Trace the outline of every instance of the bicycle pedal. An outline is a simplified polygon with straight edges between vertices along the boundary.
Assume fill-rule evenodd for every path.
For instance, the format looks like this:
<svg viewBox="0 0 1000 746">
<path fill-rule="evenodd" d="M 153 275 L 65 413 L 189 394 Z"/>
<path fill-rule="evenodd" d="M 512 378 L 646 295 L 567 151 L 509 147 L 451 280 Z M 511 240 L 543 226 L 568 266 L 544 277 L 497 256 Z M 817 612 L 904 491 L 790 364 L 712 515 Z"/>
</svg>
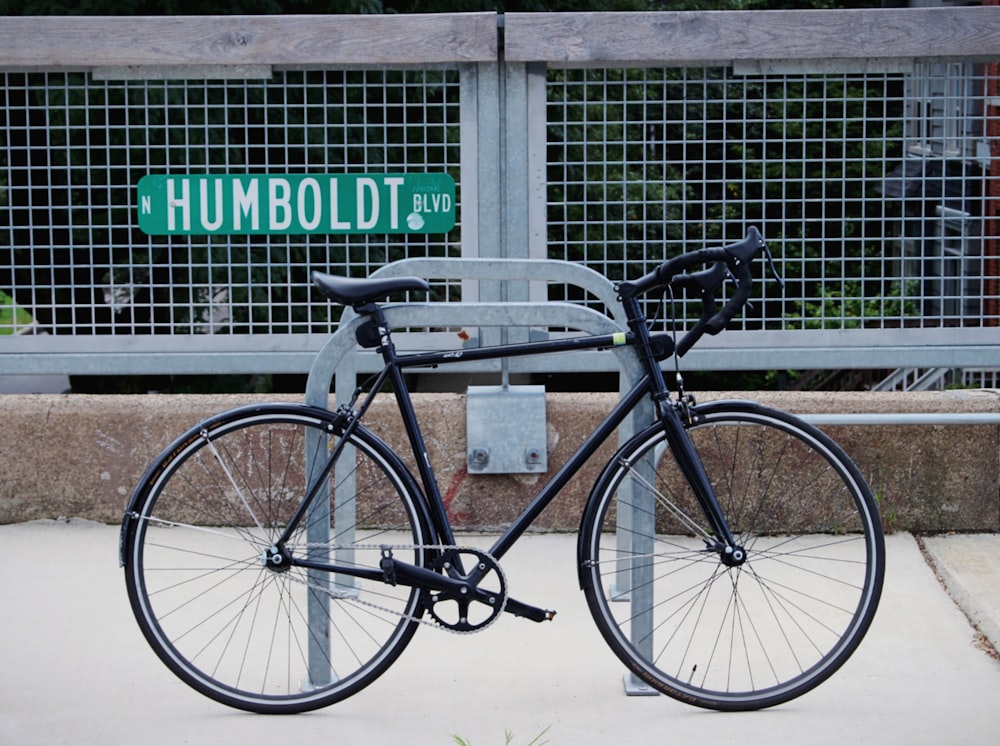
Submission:
<svg viewBox="0 0 1000 746">
<path fill-rule="evenodd" d="M 505 611 L 515 616 L 525 618 L 538 623 L 553 620 L 557 612 L 552 610 L 548 610 L 528 605 L 513 599 L 508 599 L 505 609 Z"/>
</svg>

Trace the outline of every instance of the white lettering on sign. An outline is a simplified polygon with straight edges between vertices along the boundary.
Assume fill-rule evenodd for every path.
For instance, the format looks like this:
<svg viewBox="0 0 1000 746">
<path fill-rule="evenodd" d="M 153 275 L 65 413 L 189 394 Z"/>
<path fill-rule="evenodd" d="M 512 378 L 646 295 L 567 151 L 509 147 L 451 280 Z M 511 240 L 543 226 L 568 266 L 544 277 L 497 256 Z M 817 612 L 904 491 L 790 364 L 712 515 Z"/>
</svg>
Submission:
<svg viewBox="0 0 1000 746">
<path fill-rule="evenodd" d="M 215 218 L 210 220 L 209 215 L 210 210 L 208 202 L 208 182 L 201 182 L 200 187 L 200 209 L 201 224 L 203 228 L 210 232 L 218 231 L 221 227 L 224 219 L 224 213 L 222 197 L 223 195 L 223 183 L 219 180 L 214 181 L 215 191 L 214 210 Z"/>
<path fill-rule="evenodd" d="M 350 222 L 339 220 L 338 179 L 331 177 L 329 181 L 330 185 L 330 191 L 331 219 L 334 230 L 341 230 L 346 231 L 350 230 L 352 226 Z"/>
<path fill-rule="evenodd" d="M 149 175 L 141 179 L 138 187 L 140 227 L 151 235 L 178 233 L 209 234 L 274 233 L 343 233 L 421 231 L 445 232 L 455 225 L 455 182 L 446 174 L 387 174 L 365 175 L 352 174 L 210 175 Z"/>
<path fill-rule="evenodd" d="M 260 229 L 260 216 L 258 194 L 259 181 L 252 181 L 247 184 L 247 188 L 244 192 L 244 184 L 236 179 L 233 183 L 234 209 L 234 226 L 236 230 L 242 230 L 244 218 L 250 217 L 250 229 L 255 231 Z"/>
<path fill-rule="evenodd" d="M 390 217 L 390 228 L 394 230 L 399 229 L 399 201 L 398 197 L 399 187 L 404 184 L 404 179 L 400 177 L 387 177 L 383 182 L 389 187 L 390 203 L 389 209 Z"/>
<path fill-rule="evenodd" d="M 289 182 L 285 179 L 276 178 L 269 181 L 269 222 L 268 229 L 274 231 L 286 230 L 291 224 L 292 216 L 290 204 L 291 196 L 291 190 Z"/>
<path fill-rule="evenodd" d="M 357 227 L 361 230 L 367 230 L 372 228 L 378 223 L 379 199 L 377 186 L 373 179 L 366 177 L 358 179 L 356 188 L 357 192 L 356 198 L 357 210 Z M 369 205 L 366 218 L 365 211 L 366 200 Z"/>
<path fill-rule="evenodd" d="M 299 185 L 296 198 L 298 206 L 298 220 L 303 229 L 311 231 L 318 227 L 322 218 L 322 200 L 320 186 L 317 180 L 311 177 L 303 180 Z M 311 192 L 311 196 L 306 193 Z"/>
<path fill-rule="evenodd" d="M 181 230 L 186 231 L 190 231 L 190 206 L 189 202 L 190 194 L 189 182 L 185 180 L 181 182 L 181 190 L 182 196 L 178 197 L 175 193 L 174 180 L 168 179 L 167 183 L 168 225 L 169 230 L 173 231 L 177 230 L 176 215 L 176 210 L 180 209 L 182 211 Z"/>
<path fill-rule="evenodd" d="M 450 194 L 436 193 L 430 194 L 413 194 L 413 211 L 417 213 L 437 213 L 450 212 L 452 208 L 452 202 Z"/>
</svg>

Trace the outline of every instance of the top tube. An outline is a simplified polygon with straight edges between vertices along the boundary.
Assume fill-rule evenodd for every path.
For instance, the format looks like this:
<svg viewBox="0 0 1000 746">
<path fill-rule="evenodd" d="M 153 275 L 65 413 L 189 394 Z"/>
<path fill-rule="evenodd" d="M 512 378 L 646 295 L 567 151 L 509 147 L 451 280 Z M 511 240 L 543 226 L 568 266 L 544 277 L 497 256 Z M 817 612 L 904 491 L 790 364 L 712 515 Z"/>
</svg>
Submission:
<svg viewBox="0 0 1000 746">
<path fill-rule="evenodd" d="M 615 285 L 618 298 L 628 310 L 630 322 L 643 316 L 637 307 L 629 303 L 639 296 L 660 289 L 684 289 L 698 292 L 702 301 L 703 313 L 694 327 L 688 331 L 677 345 L 664 353 L 662 345 L 656 352 L 656 359 L 662 359 L 672 353 L 683 356 L 704 333 L 717 334 L 732 320 L 748 301 L 753 283 L 750 268 L 751 260 L 763 250 L 770 259 L 765 242 L 756 228 L 750 227 L 744 240 L 723 247 L 700 249 L 674 257 L 642 277 Z M 378 315 L 378 303 L 398 291 L 429 290 L 427 280 L 411 276 L 368 278 L 364 279 L 339 277 L 319 272 L 313 272 L 313 282 L 331 300 L 353 308 L 359 315 Z M 557 351 L 552 349 L 533 349 L 526 353 L 517 347 L 504 345 L 495 348 L 482 359 L 528 354 L 541 354 Z M 722 309 L 718 310 L 715 293 L 727 278 L 736 279 L 736 290 Z M 380 342 L 380 329 L 368 327 L 367 334 L 358 333 L 358 341 L 365 347 L 378 347 Z M 691 273 L 686 270 L 711 263 L 711 268 Z M 456 353 L 462 360 L 474 359 L 471 355 Z M 440 364 L 446 360 L 412 364 Z M 589 349 L 603 345 L 591 345 L 579 349 Z"/>
</svg>

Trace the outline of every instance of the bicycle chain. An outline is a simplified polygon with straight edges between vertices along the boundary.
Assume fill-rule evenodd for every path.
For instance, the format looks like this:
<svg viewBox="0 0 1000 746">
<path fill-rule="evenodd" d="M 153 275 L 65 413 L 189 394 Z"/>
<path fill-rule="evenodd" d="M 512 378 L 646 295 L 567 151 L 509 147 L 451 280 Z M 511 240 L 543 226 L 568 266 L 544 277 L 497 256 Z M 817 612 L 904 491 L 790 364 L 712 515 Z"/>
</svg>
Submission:
<svg viewBox="0 0 1000 746">
<path fill-rule="evenodd" d="M 306 580 L 289 573 L 289 578 L 312 589 L 318 590 L 339 601 L 346 601 L 370 608 L 442 631 L 460 635 L 466 635 L 478 633 L 493 625 L 502 614 L 505 607 L 508 594 L 504 597 L 499 610 L 494 617 L 474 630 L 459 630 L 430 619 L 400 612 L 362 599 L 358 596 L 347 597 L 336 593 L 324 587 L 317 588 Z M 357 544 L 338 547 L 320 543 L 296 544 L 300 547 L 324 547 L 333 550 L 339 549 L 400 550 L 437 550 L 443 553 L 447 550 L 460 553 L 464 551 L 482 554 L 491 560 L 500 576 L 503 587 L 507 587 L 506 575 L 499 563 L 489 552 L 478 548 L 454 545 L 383 545 Z"/>
</svg>

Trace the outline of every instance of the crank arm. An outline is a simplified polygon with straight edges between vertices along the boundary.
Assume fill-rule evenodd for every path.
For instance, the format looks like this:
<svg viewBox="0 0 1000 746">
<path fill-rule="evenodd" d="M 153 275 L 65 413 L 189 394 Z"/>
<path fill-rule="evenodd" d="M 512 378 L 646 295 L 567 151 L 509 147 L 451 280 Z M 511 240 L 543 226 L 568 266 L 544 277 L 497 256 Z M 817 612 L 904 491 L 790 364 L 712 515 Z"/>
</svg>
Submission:
<svg viewBox="0 0 1000 746">
<path fill-rule="evenodd" d="M 492 593 L 470 586 L 464 582 L 452 579 L 417 566 L 399 562 L 393 559 L 393 569 L 396 574 L 396 582 L 405 585 L 447 592 L 457 596 L 468 596 L 469 600 L 476 601 L 493 606 Z M 508 597 L 504 610 L 510 614 L 536 622 L 551 621 L 557 612 L 532 606 Z"/>
</svg>

